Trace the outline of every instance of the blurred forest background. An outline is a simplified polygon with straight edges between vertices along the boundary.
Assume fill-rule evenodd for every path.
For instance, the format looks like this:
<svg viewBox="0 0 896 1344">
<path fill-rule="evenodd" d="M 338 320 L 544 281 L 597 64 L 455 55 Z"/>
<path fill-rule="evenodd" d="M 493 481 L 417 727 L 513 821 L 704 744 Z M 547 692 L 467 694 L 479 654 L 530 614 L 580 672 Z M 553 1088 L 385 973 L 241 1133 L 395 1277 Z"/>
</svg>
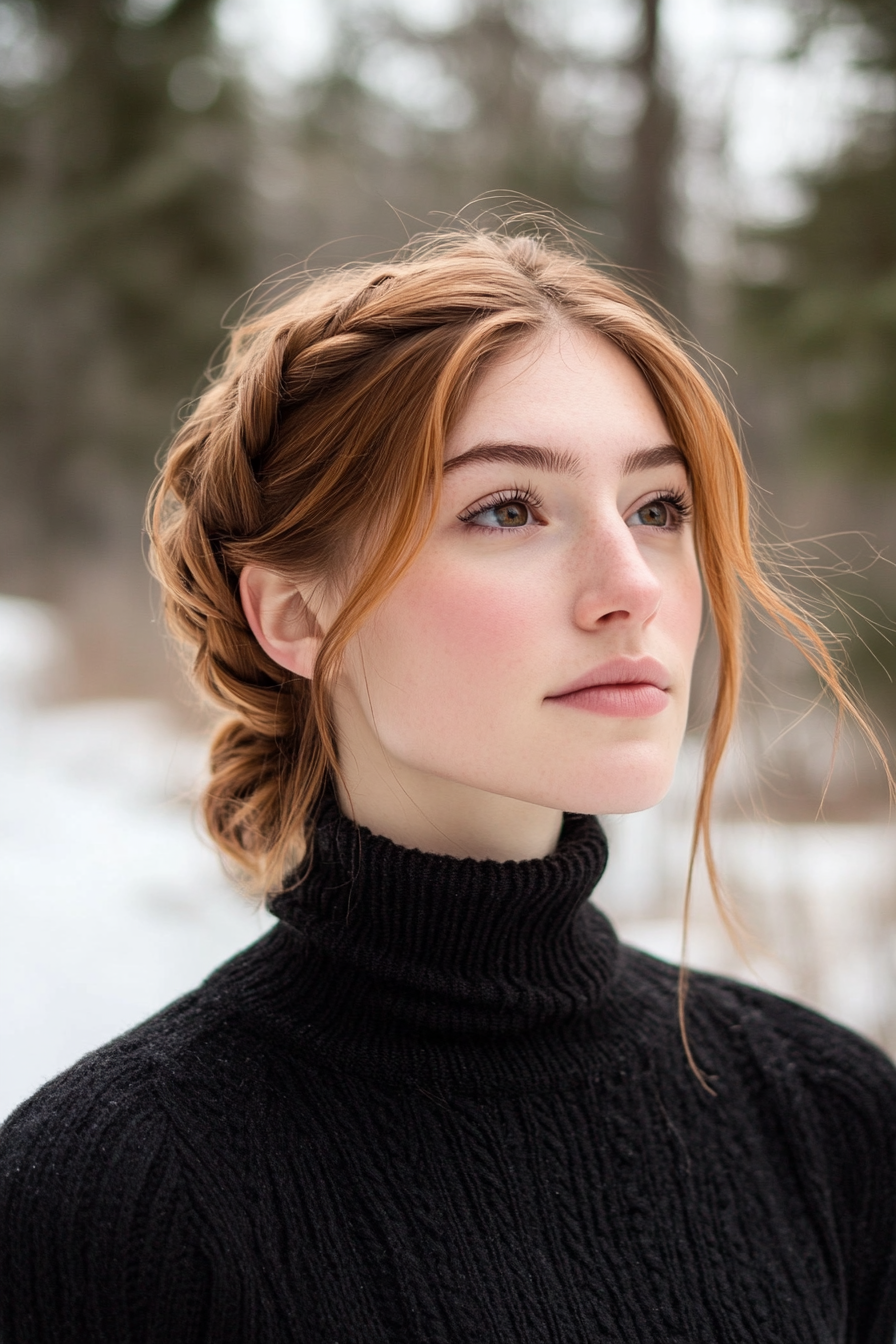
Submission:
<svg viewBox="0 0 896 1344">
<path fill-rule="evenodd" d="M 847 648 L 863 690 L 888 728 L 896 717 L 890 676 L 896 524 L 896 6 L 888 0 L 279 0 L 0 0 L 0 591 L 48 599 L 64 611 L 73 650 L 66 685 L 70 695 L 179 694 L 151 613 L 151 591 L 140 554 L 140 512 L 155 460 L 223 335 L 222 317 L 269 274 L 378 254 L 490 192 L 541 201 L 581 224 L 589 241 L 667 305 L 726 366 L 755 475 L 783 533 L 825 572 L 820 586 L 788 555 L 794 578 Z M 769 795 L 773 811 L 815 808 L 819 780 L 797 730 L 784 740 L 791 783 Z M 758 634 L 763 665 L 781 684 L 778 711 L 798 715 L 813 692 L 792 657 Z M 838 815 L 870 806 L 870 764 L 835 783 L 827 804 Z"/>
<path fill-rule="evenodd" d="M 845 635 L 860 684 L 887 726 L 896 718 L 890 670 L 896 453 L 896 4 L 885 0 L 317 0 L 1 0 L 0 13 L 0 590 L 50 599 L 66 612 L 75 649 L 70 688 L 74 694 L 159 693 L 173 676 L 150 618 L 150 587 L 141 561 L 139 515 L 155 459 L 223 334 L 223 314 L 269 274 L 380 253 L 488 192 L 539 200 L 577 221 L 604 256 L 626 267 L 726 363 L 755 475 L 788 536 L 821 560 L 827 585 L 810 593 L 835 634 Z M 760 639 L 765 668 L 779 668 L 784 697 L 810 693 L 793 662 Z M 829 801 L 844 808 L 857 794 L 850 786 Z"/>
<path fill-rule="evenodd" d="M 0 594 L 0 1114 L 50 1074 L 184 990 L 263 926 L 228 888 L 183 806 L 202 770 L 201 722 L 156 624 L 140 521 L 155 462 L 247 294 L 269 277 L 388 252 L 417 230 L 455 215 L 495 221 L 529 198 L 576 221 L 585 240 L 657 298 L 723 363 L 763 509 L 762 541 L 850 658 L 855 679 L 890 738 L 896 738 L 893 641 L 896 616 L 896 6 L 893 0 L 0 0 Z M 818 691 L 793 654 L 760 628 L 752 632 L 759 677 L 748 687 L 739 741 L 720 789 L 717 840 L 729 891 L 760 940 L 751 969 L 738 962 L 699 889 L 692 928 L 692 964 L 753 977 L 848 1021 L 896 1051 L 896 869 L 881 770 L 848 739 L 827 791 L 824 826 L 813 825 L 829 769 L 832 716 L 809 711 Z M 597 894 L 627 939 L 676 961 L 702 707 L 673 792 L 657 810 L 609 822 L 613 863 Z"/>
</svg>

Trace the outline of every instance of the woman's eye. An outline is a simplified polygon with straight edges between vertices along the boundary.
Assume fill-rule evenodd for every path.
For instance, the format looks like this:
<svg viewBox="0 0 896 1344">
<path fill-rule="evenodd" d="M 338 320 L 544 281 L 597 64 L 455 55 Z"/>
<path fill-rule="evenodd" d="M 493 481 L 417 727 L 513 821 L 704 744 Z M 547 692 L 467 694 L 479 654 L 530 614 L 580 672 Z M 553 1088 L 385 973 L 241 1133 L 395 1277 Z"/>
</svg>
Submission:
<svg viewBox="0 0 896 1344">
<path fill-rule="evenodd" d="M 531 521 L 531 514 L 527 505 L 521 501 L 510 501 L 489 507 L 481 511 L 468 520 L 475 525 L 487 527 L 495 527 L 505 529 L 524 526 Z"/>
<path fill-rule="evenodd" d="M 656 527 L 666 527 L 671 519 L 671 511 L 668 505 L 659 499 L 645 505 L 634 514 L 631 521 L 636 525 Z"/>
<path fill-rule="evenodd" d="M 690 506 L 684 496 L 657 497 L 642 506 L 628 520 L 630 526 L 643 526 L 671 531 L 679 529 L 690 515 Z"/>
</svg>

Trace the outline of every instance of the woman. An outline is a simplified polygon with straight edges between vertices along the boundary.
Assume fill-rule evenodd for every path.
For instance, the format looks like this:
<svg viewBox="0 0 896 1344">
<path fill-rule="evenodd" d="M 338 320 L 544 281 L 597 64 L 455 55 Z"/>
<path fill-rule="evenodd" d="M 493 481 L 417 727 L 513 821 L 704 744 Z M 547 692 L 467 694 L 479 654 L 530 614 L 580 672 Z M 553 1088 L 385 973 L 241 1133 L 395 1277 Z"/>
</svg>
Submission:
<svg viewBox="0 0 896 1344">
<path fill-rule="evenodd" d="M 205 814 L 213 837 L 273 895 L 277 926 L 194 992 L 47 1085 L 9 1120 L 2 1142 L 2 1340 L 7 1341 L 275 1342 L 596 1341 L 891 1342 L 896 1321 L 896 1079 L 890 1063 L 868 1043 L 793 1003 L 717 977 L 694 975 L 680 1032 L 676 969 L 622 945 L 589 897 L 608 857 L 595 813 L 641 810 L 663 797 L 683 737 L 704 586 L 721 653 L 697 824 L 705 836 L 712 782 L 734 715 L 740 665 L 741 592 L 797 640 L 842 705 L 848 703 L 820 641 L 759 575 L 750 548 L 744 472 L 724 414 L 687 357 L 633 298 L 577 257 L 535 241 L 477 234 L 429 239 L 386 266 L 323 277 L 235 331 L 228 357 L 178 434 L 158 483 L 150 522 L 154 559 L 174 627 L 192 649 L 197 682 L 231 713 L 214 740 Z"/>
</svg>

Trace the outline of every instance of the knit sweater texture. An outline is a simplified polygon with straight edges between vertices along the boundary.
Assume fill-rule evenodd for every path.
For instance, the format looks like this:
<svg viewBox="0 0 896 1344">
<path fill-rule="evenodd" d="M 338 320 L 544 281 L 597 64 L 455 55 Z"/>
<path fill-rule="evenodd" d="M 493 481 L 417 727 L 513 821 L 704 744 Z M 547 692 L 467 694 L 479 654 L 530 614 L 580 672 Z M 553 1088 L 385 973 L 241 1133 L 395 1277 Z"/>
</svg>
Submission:
<svg viewBox="0 0 896 1344">
<path fill-rule="evenodd" d="M 621 944 L 590 896 L 607 860 L 604 835 L 594 818 L 568 814 L 557 850 L 542 860 L 503 863 L 437 856 L 403 848 L 350 823 L 330 801 L 321 814 L 309 874 L 272 902 L 279 924 L 186 997 L 68 1070 L 18 1109 L 0 1132 L 0 1339 L 3 1344 L 757 1344 L 892 1344 L 896 1319 L 896 1072 L 876 1047 L 798 1005 L 721 977 L 693 975 L 688 1006 L 689 1038 L 713 1090 L 702 1089 L 685 1062 L 677 1021 L 675 968 Z"/>
</svg>

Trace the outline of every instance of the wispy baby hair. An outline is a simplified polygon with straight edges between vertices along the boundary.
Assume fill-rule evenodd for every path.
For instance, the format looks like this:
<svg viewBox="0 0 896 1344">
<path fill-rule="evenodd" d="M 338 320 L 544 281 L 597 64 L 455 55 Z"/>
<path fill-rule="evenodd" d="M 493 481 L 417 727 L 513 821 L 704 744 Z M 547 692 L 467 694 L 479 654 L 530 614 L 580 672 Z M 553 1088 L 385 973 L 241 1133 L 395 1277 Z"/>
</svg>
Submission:
<svg viewBox="0 0 896 1344">
<path fill-rule="evenodd" d="M 748 486 L 739 450 L 723 407 L 690 357 L 664 323 L 606 272 L 563 241 L 466 228 L 419 237 L 386 264 L 357 266 L 303 279 L 264 311 L 252 311 L 233 329 L 224 359 L 176 435 L 153 491 L 148 516 L 153 568 L 161 582 L 169 624 L 191 650 L 193 675 L 202 690 L 228 712 L 213 740 L 204 809 L 209 832 L 267 890 L 303 859 L 312 837 L 314 808 L 328 772 L 339 771 L 330 695 L 346 645 L 409 565 L 424 541 L 438 504 L 445 439 L 488 360 L 557 323 L 572 324 L 614 341 L 641 369 L 687 462 L 693 488 L 697 549 L 719 648 L 718 676 L 694 829 L 692 859 L 702 841 L 712 884 L 718 886 L 708 835 L 713 784 L 734 722 L 742 671 L 744 600 L 800 647 L 842 709 L 855 709 L 821 637 L 805 614 L 762 575 L 751 542 Z M 298 579 L 336 585 L 342 605 L 323 641 L 311 681 L 289 674 L 268 657 L 251 632 L 239 598 L 239 572 L 252 563 Z"/>
</svg>

